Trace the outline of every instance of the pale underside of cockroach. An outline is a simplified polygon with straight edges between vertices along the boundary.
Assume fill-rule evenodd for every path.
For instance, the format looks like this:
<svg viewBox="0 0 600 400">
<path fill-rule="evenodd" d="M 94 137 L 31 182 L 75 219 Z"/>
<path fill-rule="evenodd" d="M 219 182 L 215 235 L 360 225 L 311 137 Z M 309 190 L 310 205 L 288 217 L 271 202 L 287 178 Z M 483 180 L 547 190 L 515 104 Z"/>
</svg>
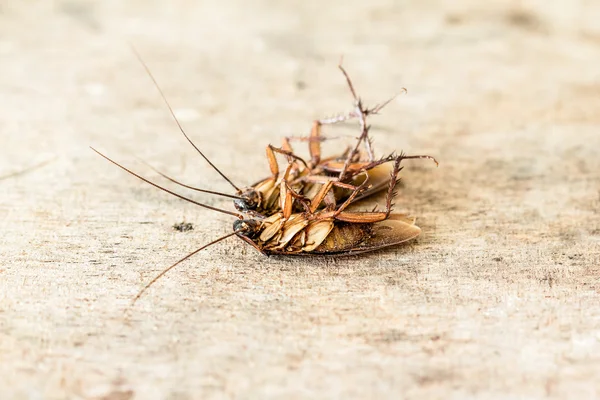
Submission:
<svg viewBox="0 0 600 400">
<path fill-rule="evenodd" d="M 360 195 L 356 197 L 355 201 L 361 200 L 385 189 L 387 186 L 393 167 L 391 161 L 363 171 L 363 174 L 356 174 L 349 179 L 345 180 L 346 187 L 332 186 L 331 190 L 336 202 L 342 202 L 348 198 L 352 192 L 352 188 L 360 186 L 364 181 L 368 179 L 369 185 Z M 252 185 L 253 190 L 257 193 L 260 199 L 259 204 L 253 211 L 265 217 L 268 217 L 281 211 L 281 185 L 285 178 L 277 180 L 269 178 L 260 181 Z M 315 199 L 323 189 L 327 179 L 336 177 L 324 172 L 309 175 L 308 171 L 304 170 L 296 178 L 289 181 L 285 180 L 288 186 L 296 195 L 300 196 L 309 202 Z M 296 201 L 293 206 L 293 210 L 299 212 L 304 210 L 300 202 Z M 318 204 L 318 209 L 324 208 L 326 203 L 322 202 Z M 304 180 L 307 177 L 315 178 L 313 182 Z M 251 211 L 237 207 L 241 211 Z"/>
<path fill-rule="evenodd" d="M 300 213 L 292 215 L 289 219 L 284 221 L 281 214 L 276 214 L 264 220 L 258 232 L 252 232 L 254 239 L 243 231 L 236 235 L 265 255 L 325 255 L 348 256 L 376 250 L 406 242 L 417 237 L 421 231 L 419 227 L 415 225 L 415 219 L 403 214 L 392 213 L 384 220 L 372 223 L 351 223 L 328 218 L 309 220 L 306 215 Z"/>
<path fill-rule="evenodd" d="M 373 250 L 407 241 L 419 235 L 420 229 L 414 225 L 414 220 L 403 214 L 392 214 L 394 189 L 398 181 L 398 175 L 402 168 L 400 164 L 403 159 L 400 155 L 395 161 L 387 180 L 386 206 L 384 211 L 352 211 L 348 208 L 367 187 L 369 176 L 359 186 L 355 187 L 349 197 L 340 205 L 327 204 L 323 209 L 309 209 L 302 213 L 293 213 L 291 207 L 285 203 L 290 201 L 289 196 L 280 196 L 286 200 L 282 203 L 282 211 L 263 219 L 242 220 L 234 222 L 234 232 L 245 241 L 264 254 L 340 254 L 347 253 L 354 254 Z M 313 205 L 319 204 L 329 192 L 322 189 L 313 201 Z"/>
</svg>

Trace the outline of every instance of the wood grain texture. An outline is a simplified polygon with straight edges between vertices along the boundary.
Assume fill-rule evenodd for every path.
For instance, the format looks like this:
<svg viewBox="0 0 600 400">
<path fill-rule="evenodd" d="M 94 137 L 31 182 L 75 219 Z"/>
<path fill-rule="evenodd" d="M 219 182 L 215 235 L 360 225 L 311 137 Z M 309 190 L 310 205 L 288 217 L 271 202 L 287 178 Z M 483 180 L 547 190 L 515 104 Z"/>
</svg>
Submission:
<svg viewBox="0 0 600 400">
<path fill-rule="evenodd" d="M 221 2 L 40 0 L 0 5 L 0 364 L 0 390 L 3 398 L 189 399 L 196 398 L 597 398 L 600 394 L 600 157 L 600 29 L 600 6 L 586 1 L 437 1 L 417 2 L 369 1 L 295 2 L 226 0 Z M 350 110 L 351 98 L 336 65 L 340 56 L 365 102 L 375 105 L 406 86 L 408 90 L 371 121 L 378 155 L 396 150 L 436 155 L 441 167 L 407 161 L 396 210 L 416 216 L 423 233 L 415 242 L 384 251 L 352 258 L 264 258 L 239 240 L 230 239 L 195 256 L 156 284 L 125 319 L 124 312 L 135 293 L 157 272 L 204 243 L 231 231 L 232 219 L 184 203 L 132 178 L 92 153 L 89 144 L 153 179 L 161 178 L 135 159 L 136 155 L 184 182 L 226 192 L 230 187 L 200 159 L 180 135 L 147 76 L 127 46 L 131 41 L 147 62 L 191 137 L 232 180 L 242 186 L 269 175 L 264 149 L 269 142 L 278 145 L 283 135 L 307 135 L 314 119 Z M 342 137 L 324 144 L 324 152 L 339 151 L 356 125 L 323 129 L 325 135 Z M 233 209 L 229 201 L 195 194 L 197 200 Z M 195 230 L 180 233 L 171 227 L 182 221 L 193 223 Z"/>
</svg>

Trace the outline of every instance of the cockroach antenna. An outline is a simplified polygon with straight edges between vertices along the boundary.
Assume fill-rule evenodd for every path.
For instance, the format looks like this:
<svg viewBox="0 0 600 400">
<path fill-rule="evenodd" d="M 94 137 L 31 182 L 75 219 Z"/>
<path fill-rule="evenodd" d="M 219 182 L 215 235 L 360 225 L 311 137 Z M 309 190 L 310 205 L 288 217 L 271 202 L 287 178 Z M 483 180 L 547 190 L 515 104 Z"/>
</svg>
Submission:
<svg viewBox="0 0 600 400">
<path fill-rule="evenodd" d="M 243 200 L 244 198 L 234 195 L 223 193 L 191 186 L 183 183 L 165 174 L 158 170 L 148 163 L 143 160 L 137 159 L 158 174 L 164 178 L 180 186 L 196 191 L 204 193 L 227 197 L 227 198 Z"/>
<path fill-rule="evenodd" d="M 186 133 L 176 116 L 171 106 L 159 85 L 148 67 L 135 48 L 131 43 L 130 48 L 140 62 L 155 86 L 167 107 L 170 113 L 177 125 L 179 129 L 184 136 L 187 140 L 215 171 L 219 174 L 239 193 L 240 189 L 225 175 L 211 162 L 193 142 Z"/>
<path fill-rule="evenodd" d="M 239 219 L 243 219 L 243 215 L 229 211 L 210 206 L 196 201 L 174 192 L 159 185 L 139 175 L 111 159 L 94 148 L 90 146 L 91 149 L 102 157 L 127 172 L 145 182 L 151 185 L 172 195 L 196 205 L 215 211 L 223 213 L 234 216 Z"/>
<path fill-rule="evenodd" d="M 158 274 L 141 289 L 134 298 L 131 303 L 131 307 L 133 307 L 139 298 L 156 282 L 167 273 L 178 265 L 196 254 L 202 250 L 210 246 L 230 237 L 238 234 L 244 230 L 237 230 L 214 240 L 207 244 L 206 244 L 190 253 L 170 266 L 163 270 Z"/>
</svg>

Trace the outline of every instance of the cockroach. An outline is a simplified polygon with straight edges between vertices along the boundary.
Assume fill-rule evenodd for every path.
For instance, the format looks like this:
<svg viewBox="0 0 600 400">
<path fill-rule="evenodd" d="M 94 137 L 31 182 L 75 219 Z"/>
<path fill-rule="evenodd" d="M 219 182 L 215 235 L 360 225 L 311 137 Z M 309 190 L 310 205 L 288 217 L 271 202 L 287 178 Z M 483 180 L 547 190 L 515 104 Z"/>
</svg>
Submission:
<svg viewBox="0 0 600 400">
<path fill-rule="evenodd" d="M 302 180 L 297 180 L 291 185 L 295 189 L 290 189 L 291 193 L 300 192 L 305 185 L 315 187 L 307 176 L 315 175 L 322 171 L 321 164 L 327 165 L 338 162 L 342 157 L 333 157 L 322 160 L 320 142 L 326 139 L 321 136 L 321 126 L 339 123 L 354 118 L 359 118 L 362 127 L 366 127 L 365 119 L 367 115 L 376 114 L 392 100 L 395 96 L 385 102 L 370 109 L 364 109 L 356 95 L 350 79 L 343 67 L 339 66 L 346 78 L 356 102 L 355 110 L 329 118 L 314 121 L 309 138 L 284 138 L 282 147 L 278 148 L 270 144 L 265 149 L 271 175 L 245 188 L 241 188 L 236 185 L 208 159 L 187 134 L 178 120 L 164 93 L 147 65 L 133 46 L 132 50 L 156 88 L 183 136 L 209 165 L 235 189 L 235 195 L 208 190 L 187 185 L 151 167 L 158 174 L 177 185 L 200 192 L 232 198 L 236 209 L 241 212 L 253 214 L 258 217 L 269 216 L 279 210 L 280 198 L 279 165 L 276 157 L 277 153 L 286 156 L 288 160 L 287 177 L 302 177 Z M 309 142 L 310 161 L 307 161 L 293 153 L 291 143 L 295 139 L 304 140 Z M 368 149 L 370 162 L 374 159 L 369 138 L 361 134 L 353 151 L 346 153 L 349 160 L 360 161 L 355 158 L 358 153 L 359 145 L 364 141 Z M 368 135 L 368 129 L 361 130 Z M 356 170 L 351 170 L 352 175 L 356 174 Z M 328 179 L 336 182 L 340 179 Z"/>
<path fill-rule="evenodd" d="M 313 212 L 328 202 L 321 204 L 314 199 L 327 199 L 331 202 L 344 201 L 356 186 L 361 185 L 366 177 L 371 183 L 356 200 L 364 198 L 385 188 L 388 180 L 390 169 L 385 165 L 395 160 L 396 156 L 392 154 L 379 160 L 375 160 L 369 133 L 370 128 L 366 123 L 366 116 L 377 113 L 396 97 L 395 96 L 371 109 L 363 107 L 362 101 L 357 95 L 350 77 L 340 63 L 338 67 L 342 72 L 353 97 L 355 107 L 352 112 L 327 119 L 314 121 L 310 136 L 306 138 L 309 142 L 310 161 L 306 162 L 301 158 L 293 154 L 289 138 L 284 138 L 280 153 L 292 156 L 288 158 L 289 165 L 278 188 L 276 183 L 279 175 L 278 166 L 272 146 L 266 148 L 272 175 L 251 186 L 246 193 L 258 193 L 260 198 L 267 199 L 265 209 L 273 212 L 277 211 L 276 202 L 284 191 L 298 200 L 309 200 L 310 207 L 305 203 L 301 203 L 304 208 Z M 321 159 L 320 142 L 325 139 L 321 136 L 320 129 L 322 125 L 345 121 L 352 118 L 359 118 L 361 133 L 353 149 L 346 152 L 341 156 Z M 404 156 L 403 159 L 431 159 L 438 165 L 437 160 L 431 156 L 423 155 Z M 364 159 L 360 157 L 359 149 L 362 143 L 365 145 L 368 157 Z M 248 207 L 241 207 L 236 200 L 236 208 L 240 211 L 248 211 Z M 302 163 L 304 169 L 299 165 L 298 160 Z M 326 194 L 332 194 L 328 199 Z"/>
<path fill-rule="evenodd" d="M 364 110 L 344 69 L 340 66 L 347 79 L 356 102 L 356 113 L 360 119 L 362 130 L 356 146 L 347 156 L 340 169 L 339 161 L 327 158 L 323 164 L 320 159 L 319 135 L 314 127 L 311 136 L 318 139 L 308 141 L 311 152 L 311 166 L 290 150 L 268 147 L 268 156 L 270 167 L 278 169 L 275 153 L 280 153 L 288 157 L 288 165 L 279 185 L 279 207 L 271 207 L 269 216 L 259 213 L 254 202 L 260 204 L 260 199 L 240 195 L 246 192 L 240 189 L 211 162 L 190 139 L 177 119 L 165 96 L 147 67 L 138 55 L 141 62 L 157 88 L 182 134 L 204 159 L 228 182 L 236 189 L 237 196 L 187 186 L 162 174 L 166 178 L 185 187 L 207 193 L 234 198 L 236 207 L 240 213 L 226 210 L 201 203 L 165 188 L 139 175 L 94 149 L 96 153 L 115 165 L 145 182 L 174 196 L 202 207 L 236 217 L 232 232 L 217 239 L 199 248 L 165 269 L 147 284 L 134 298 L 133 302 L 137 301 L 148 288 L 170 270 L 200 251 L 231 236 L 237 236 L 265 255 L 351 255 L 375 250 L 407 241 L 419 235 L 420 231 L 412 219 L 403 214 L 392 213 L 394 192 L 402 160 L 412 158 L 433 158 L 429 156 L 393 156 L 380 160 L 362 161 L 356 158 L 361 141 L 368 141 L 369 128 L 364 120 L 368 110 Z M 369 192 L 374 186 L 367 186 L 375 168 L 393 160 L 393 165 L 387 181 L 386 211 L 355 212 L 346 210 L 349 205 Z M 291 172 L 297 166 L 300 161 L 309 172 L 303 176 L 294 178 L 300 182 L 321 184 L 321 188 L 309 199 L 290 188 Z M 334 187 L 350 190 L 349 194 L 338 207 L 332 191 Z M 324 171 L 339 172 L 338 177 L 315 174 L 317 167 Z M 295 200 L 300 200 L 304 210 L 296 213 L 293 206 Z M 354 185 L 343 181 L 354 179 L 362 183 Z M 321 126 L 323 120 L 313 125 Z M 276 178 L 274 173 L 271 179 L 274 183 Z M 248 203 L 240 205 L 240 200 Z M 252 190 L 258 192 L 255 185 Z"/>
<path fill-rule="evenodd" d="M 364 107 L 354 88 L 352 81 L 340 62 L 338 66 L 345 78 L 354 100 L 354 110 L 348 113 L 314 121 L 308 138 L 296 138 L 284 137 L 281 149 L 269 144 L 266 148 L 266 153 L 271 175 L 245 188 L 238 187 L 215 166 L 191 140 L 176 117 L 165 95 L 150 70 L 137 51 L 131 48 L 152 81 L 184 137 L 215 171 L 235 189 L 235 195 L 203 189 L 185 184 L 151 167 L 157 173 L 168 180 L 183 187 L 200 192 L 232 198 L 236 209 L 241 212 L 261 218 L 269 216 L 279 211 L 282 201 L 280 194 L 283 188 L 290 198 L 288 206 L 296 210 L 308 208 L 306 201 L 310 202 L 313 210 L 320 208 L 324 204 L 314 204 L 312 200 L 321 192 L 325 194 L 332 191 L 334 201 L 344 201 L 350 194 L 353 188 L 361 184 L 366 175 L 371 183 L 356 200 L 362 199 L 385 188 L 390 170 L 389 166 L 383 166 L 395 159 L 394 154 L 376 161 L 371 140 L 368 135 L 370 127 L 366 123 L 366 116 L 377 114 L 397 96 L 394 96 L 370 109 Z M 321 134 L 321 127 L 346 121 L 357 117 L 361 127 L 361 133 L 353 149 L 337 157 L 321 158 L 321 142 L 326 139 Z M 310 160 L 306 161 L 292 152 L 291 140 L 308 141 Z M 282 181 L 276 153 L 284 155 L 288 158 L 288 166 Z M 359 157 L 359 148 L 364 143 L 368 158 Z M 439 164 L 432 156 L 404 156 L 404 159 L 428 158 Z M 294 202 L 305 200 L 299 206 Z"/>
<path fill-rule="evenodd" d="M 291 207 L 287 206 L 287 196 L 281 211 L 266 218 L 257 218 L 253 215 L 249 216 L 207 205 L 186 197 L 161 186 L 141 176 L 92 148 L 96 153 L 120 168 L 143 181 L 174 196 L 199 206 L 236 217 L 233 226 L 233 232 L 218 238 L 190 253 L 161 272 L 141 289 L 135 297 L 133 303 L 137 301 L 150 286 L 176 266 L 206 248 L 232 236 L 236 236 L 249 244 L 264 255 L 331 255 L 342 256 L 353 255 L 376 250 L 408 241 L 418 236 L 422 230 L 414 224 L 416 220 L 403 214 L 392 213 L 394 193 L 394 189 L 398 181 L 398 175 L 402 168 L 400 164 L 405 157 L 401 154 L 395 159 L 389 181 L 386 199 L 386 207 L 384 211 L 346 211 L 348 207 L 365 188 L 368 182 L 368 175 L 360 186 L 354 188 L 351 195 L 339 206 L 333 209 L 329 207 L 313 212 L 292 213 Z M 321 192 L 315 202 L 321 202 L 327 193 Z"/>
</svg>

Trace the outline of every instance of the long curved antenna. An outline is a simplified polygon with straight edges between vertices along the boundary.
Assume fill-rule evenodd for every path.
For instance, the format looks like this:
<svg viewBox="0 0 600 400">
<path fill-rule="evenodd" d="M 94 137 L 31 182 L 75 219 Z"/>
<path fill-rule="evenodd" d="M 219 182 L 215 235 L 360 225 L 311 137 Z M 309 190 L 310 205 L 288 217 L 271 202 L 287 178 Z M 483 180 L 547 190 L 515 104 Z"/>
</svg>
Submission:
<svg viewBox="0 0 600 400">
<path fill-rule="evenodd" d="M 228 194 L 209 190 L 199 188 L 188 185 L 178 181 L 175 179 L 161 172 L 152 166 L 148 163 L 140 159 L 138 160 L 143 163 L 155 172 L 164 178 L 180 186 L 196 191 L 202 192 L 204 193 L 217 195 L 234 199 L 245 200 L 242 197 Z"/>
<path fill-rule="evenodd" d="M 190 253 L 167 268 L 165 269 L 157 275 L 141 289 L 132 301 L 130 306 L 134 306 L 137 300 L 142 296 L 145 291 L 169 271 L 181 263 L 199 252 L 204 249 L 225 239 L 237 234 L 243 230 L 237 230 L 224 236 L 220 237 Z"/>
<path fill-rule="evenodd" d="M 133 45 L 130 44 L 131 49 L 138 59 L 146 71 L 148 75 L 153 82 L 155 86 L 159 92 L 171 115 L 175 121 L 179 129 L 186 139 L 207 162 L 210 166 L 226 180 L 236 191 L 240 192 L 240 189 L 227 177 L 208 159 L 192 141 L 188 136 L 181 125 L 167 99 L 159 85 L 146 64 L 141 57 Z"/>
<path fill-rule="evenodd" d="M 101 153 L 97 150 L 90 146 L 92 150 L 110 162 L 114 164 L 120 168 L 133 175 L 145 182 L 151 185 L 172 195 L 196 205 L 215 211 L 223 213 L 234 216 L 240 219 L 243 219 L 243 215 L 239 214 L 200 203 L 176 193 L 156 184 L 141 176 L 128 169 L 120 164 Z"/>
</svg>

